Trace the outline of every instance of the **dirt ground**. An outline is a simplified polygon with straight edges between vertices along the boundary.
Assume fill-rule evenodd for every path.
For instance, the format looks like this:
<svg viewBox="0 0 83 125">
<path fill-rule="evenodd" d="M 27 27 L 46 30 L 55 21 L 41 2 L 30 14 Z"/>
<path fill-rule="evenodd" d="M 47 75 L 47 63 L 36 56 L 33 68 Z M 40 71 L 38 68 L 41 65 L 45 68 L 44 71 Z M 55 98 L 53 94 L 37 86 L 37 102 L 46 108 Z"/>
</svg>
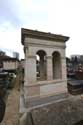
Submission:
<svg viewBox="0 0 83 125">
<path fill-rule="evenodd" d="M 17 76 L 17 79 L 15 81 L 15 85 L 13 89 L 9 91 L 8 100 L 7 98 L 6 106 L 6 110 L 5 114 L 4 119 L 1 125 L 19 125 L 19 97 L 20 93 L 19 86 L 19 79 Z"/>
<path fill-rule="evenodd" d="M 1 125 L 18 125 L 19 115 L 19 91 L 15 89 L 13 89 L 10 93 L 10 94 L 7 101 L 6 108 L 5 116 L 3 122 L 3 124 Z"/>
</svg>

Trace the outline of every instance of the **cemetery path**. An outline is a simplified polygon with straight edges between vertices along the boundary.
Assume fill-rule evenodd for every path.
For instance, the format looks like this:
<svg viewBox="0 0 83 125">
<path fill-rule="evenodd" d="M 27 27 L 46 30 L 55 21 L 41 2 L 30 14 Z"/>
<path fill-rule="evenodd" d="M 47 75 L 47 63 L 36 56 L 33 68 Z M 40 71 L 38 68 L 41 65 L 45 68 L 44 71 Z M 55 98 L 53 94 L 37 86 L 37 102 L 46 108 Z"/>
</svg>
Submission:
<svg viewBox="0 0 83 125">
<path fill-rule="evenodd" d="M 18 125 L 19 115 L 19 91 L 18 90 L 14 88 L 15 89 L 11 90 L 9 95 L 8 98 L 6 106 L 6 110 L 4 118 L 3 123 L 2 125 Z"/>
<path fill-rule="evenodd" d="M 18 125 L 19 123 L 18 124 L 19 120 L 19 101 L 20 91 L 19 87 L 20 89 L 19 84 L 19 75 L 17 75 L 15 82 L 14 88 L 9 91 L 8 99 L 7 100 L 6 105 L 6 109 L 4 119 L 1 125 Z"/>
</svg>

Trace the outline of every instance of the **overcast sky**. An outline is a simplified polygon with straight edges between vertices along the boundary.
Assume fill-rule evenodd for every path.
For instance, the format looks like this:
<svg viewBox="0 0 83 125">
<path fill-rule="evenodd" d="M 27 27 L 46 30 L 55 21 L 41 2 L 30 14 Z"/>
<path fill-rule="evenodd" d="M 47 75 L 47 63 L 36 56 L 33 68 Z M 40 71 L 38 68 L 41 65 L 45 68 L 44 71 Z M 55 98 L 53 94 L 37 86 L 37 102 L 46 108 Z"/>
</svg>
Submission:
<svg viewBox="0 0 83 125">
<path fill-rule="evenodd" d="M 22 59 L 23 55 L 23 49 L 21 43 L 21 36 L 20 29 L 21 27 L 39 30 L 42 31 L 50 32 L 52 33 L 65 35 L 70 37 L 70 40 L 67 42 L 66 55 L 69 56 L 72 54 L 83 54 L 83 45 L 82 47 L 83 39 L 83 0 L 0 0 L 0 48 L 7 49 L 11 51 L 9 52 L 15 51 L 19 52 Z"/>
</svg>

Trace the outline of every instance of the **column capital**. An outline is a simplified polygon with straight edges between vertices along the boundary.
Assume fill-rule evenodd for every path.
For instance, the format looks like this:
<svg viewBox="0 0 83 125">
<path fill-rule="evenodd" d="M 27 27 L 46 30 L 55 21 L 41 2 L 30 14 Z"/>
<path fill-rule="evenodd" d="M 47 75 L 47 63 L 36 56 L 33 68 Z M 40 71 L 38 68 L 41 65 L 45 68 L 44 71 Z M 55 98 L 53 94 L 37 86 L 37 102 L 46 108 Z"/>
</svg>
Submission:
<svg viewBox="0 0 83 125">
<path fill-rule="evenodd" d="M 32 58 L 36 59 L 36 56 L 32 55 L 28 55 L 28 58 Z"/>
<path fill-rule="evenodd" d="M 52 59 L 52 58 L 51 54 L 50 56 L 46 56 L 47 59 Z"/>
<path fill-rule="evenodd" d="M 66 60 L 66 57 L 62 57 L 60 58 Z"/>
<path fill-rule="evenodd" d="M 52 69 L 53 71 L 52 67 L 53 69 L 52 64 L 52 57 L 53 56 L 49 55 L 45 58 L 47 58 L 47 80 L 52 80 L 53 78 L 53 72 Z"/>
</svg>

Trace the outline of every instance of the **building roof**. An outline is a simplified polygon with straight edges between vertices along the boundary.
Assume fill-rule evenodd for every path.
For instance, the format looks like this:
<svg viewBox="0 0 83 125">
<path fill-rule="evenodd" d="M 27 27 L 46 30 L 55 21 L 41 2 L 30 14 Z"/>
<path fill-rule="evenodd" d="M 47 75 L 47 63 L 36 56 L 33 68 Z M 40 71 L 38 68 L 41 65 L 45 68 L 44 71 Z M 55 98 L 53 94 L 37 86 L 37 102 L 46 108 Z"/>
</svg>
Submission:
<svg viewBox="0 0 83 125">
<path fill-rule="evenodd" d="M 70 38 L 66 36 L 53 34 L 48 32 L 47 34 L 47 32 L 43 32 L 35 30 L 27 29 L 22 28 L 21 31 L 21 42 L 24 46 L 24 41 L 25 37 L 32 38 L 42 39 L 47 40 L 49 40 L 56 41 L 54 40 L 58 41 L 65 42 Z"/>
<path fill-rule="evenodd" d="M 19 59 L 16 58 L 10 57 L 6 55 L 0 55 L 0 61 L 15 61 Z"/>
</svg>

